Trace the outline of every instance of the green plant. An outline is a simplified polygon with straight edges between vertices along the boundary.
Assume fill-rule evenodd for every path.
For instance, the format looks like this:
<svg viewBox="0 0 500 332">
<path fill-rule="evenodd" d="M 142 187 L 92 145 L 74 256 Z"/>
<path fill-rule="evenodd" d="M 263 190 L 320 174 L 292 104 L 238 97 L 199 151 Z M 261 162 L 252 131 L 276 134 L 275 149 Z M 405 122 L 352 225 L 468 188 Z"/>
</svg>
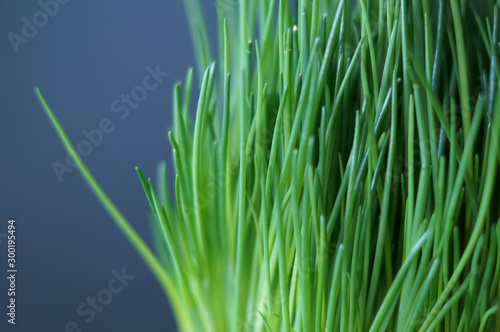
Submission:
<svg viewBox="0 0 500 332">
<path fill-rule="evenodd" d="M 151 269 L 167 293 L 182 331 L 366 331 L 471 331 L 500 330 L 500 260 L 500 182 L 496 175 L 500 161 L 500 125 L 498 5 L 495 1 L 394 1 L 298 0 L 294 6 L 287 1 L 217 1 L 219 36 L 219 74 L 214 64 L 198 0 L 185 0 L 196 52 L 201 85 L 194 128 L 189 117 L 193 72 L 189 70 L 184 91 L 179 83 L 174 87 L 173 130 L 169 135 L 175 162 L 175 198 L 169 197 L 166 164 L 159 164 L 158 195 L 152 182 L 136 169 L 154 215 L 157 256 L 149 249 L 109 199 L 83 163 L 39 90 L 37 95 L 65 145 L 96 195 Z"/>
</svg>

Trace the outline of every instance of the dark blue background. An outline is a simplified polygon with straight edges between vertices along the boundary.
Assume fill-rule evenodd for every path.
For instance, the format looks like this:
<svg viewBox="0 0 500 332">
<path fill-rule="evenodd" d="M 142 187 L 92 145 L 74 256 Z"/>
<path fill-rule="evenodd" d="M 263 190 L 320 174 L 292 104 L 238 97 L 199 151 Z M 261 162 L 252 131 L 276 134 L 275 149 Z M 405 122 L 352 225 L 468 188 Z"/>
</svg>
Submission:
<svg viewBox="0 0 500 332">
<path fill-rule="evenodd" d="M 148 224 L 149 208 L 133 167 L 140 166 L 147 176 L 154 177 L 157 161 L 165 159 L 173 176 L 171 152 L 167 137 L 167 130 L 171 122 L 171 94 L 173 83 L 184 78 L 187 67 L 195 64 L 188 27 L 182 1 L 161 0 L 121 1 L 73 0 L 59 8 L 59 12 L 25 45 L 19 45 L 19 54 L 15 53 L 7 37 L 9 31 L 21 35 L 22 17 L 30 19 L 41 9 L 36 1 L 2 0 L 0 7 L 0 67 L 1 143 L 0 233 L 6 234 L 8 218 L 17 217 L 17 253 L 18 265 L 17 294 L 17 323 L 14 327 L 6 323 L 7 285 L 5 278 L 7 251 L 5 238 L 0 237 L 0 331 L 64 331 L 65 322 L 73 320 L 85 331 L 176 331 L 175 323 L 166 298 L 153 276 L 95 198 L 76 170 L 63 175 L 63 181 L 59 182 L 50 164 L 54 161 L 65 163 L 66 153 L 33 93 L 34 86 L 39 86 L 74 143 L 84 139 L 81 131 L 95 129 L 102 118 L 110 118 L 117 127 L 84 160 L 108 194 L 139 233 L 151 244 L 150 228 Z M 104 288 L 112 277 L 110 270 L 123 268 L 136 278 L 88 325 L 75 312 L 77 305 Z M 110 108 L 111 102 L 141 83 L 146 74 L 145 67 L 157 65 L 170 74 L 123 122 Z M 212 1 L 203 1 L 211 32 L 214 37 L 216 11 Z"/>
</svg>

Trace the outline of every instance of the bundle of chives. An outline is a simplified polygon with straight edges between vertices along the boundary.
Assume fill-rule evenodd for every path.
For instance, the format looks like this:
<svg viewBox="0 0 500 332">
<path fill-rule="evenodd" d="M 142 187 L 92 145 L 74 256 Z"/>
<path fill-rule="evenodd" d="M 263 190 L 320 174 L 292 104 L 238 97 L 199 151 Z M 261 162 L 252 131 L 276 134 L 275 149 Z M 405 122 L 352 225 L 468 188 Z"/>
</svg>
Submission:
<svg viewBox="0 0 500 332">
<path fill-rule="evenodd" d="M 175 162 L 175 198 L 169 197 L 167 166 L 162 162 L 158 169 L 158 196 L 152 181 L 136 169 L 154 215 L 157 256 L 149 249 L 109 199 L 83 163 L 39 90 L 37 95 L 65 145 L 92 189 L 151 269 L 167 293 L 182 331 L 500 331 L 500 184 L 496 174 L 500 163 L 500 96 L 497 84 L 499 78 L 498 3 L 492 0 L 475 2 L 457 1 L 337 0 L 298 0 L 293 6 L 287 1 L 241 0 L 237 3 L 218 0 L 219 68 L 217 73 L 198 0 L 185 0 L 201 83 L 194 128 L 189 116 L 194 70 L 188 71 L 184 91 L 180 83 L 174 87 L 173 130 L 169 134 Z"/>
</svg>

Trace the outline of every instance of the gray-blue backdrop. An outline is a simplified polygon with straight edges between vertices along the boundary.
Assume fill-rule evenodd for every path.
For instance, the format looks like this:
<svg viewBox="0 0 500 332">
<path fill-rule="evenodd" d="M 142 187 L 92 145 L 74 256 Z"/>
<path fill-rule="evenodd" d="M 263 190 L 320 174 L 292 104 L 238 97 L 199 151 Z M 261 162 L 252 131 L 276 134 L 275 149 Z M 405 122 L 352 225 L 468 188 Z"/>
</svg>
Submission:
<svg viewBox="0 0 500 332">
<path fill-rule="evenodd" d="M 155 279 L 94 197 L 78 173 L 66 160 L 66 154 L 53 129 L 34 96 L 34 86 L 40 87 L 72 140 L 86 154 L 84 160 L 112 199 L 140 234 L 151 244 L 148 220 L 149 208 L 134 170 L 134 166 L 141 166 L 148 177 L 154 177 L 157 161 L 165 159 L 173 175 L 171 155 L 166 133 L 171 121 L 171 94 L 173 83 L 184 78 L 187 67 L 195 63 L 182 0 L 143 1 L 51 0 L 33 1 L 2 0 L 0 7 L 0 97 L 1 104 L 0 215 L 0 331 L 65 331 L 66 326 L 78 326 L 83 331 L 176 331 L 175 323 L 167 301 Z M 6 307 L 7 303 L 7 222 L 8 218 L 17 218 L 17 312 L 15 328 L 7 323 Z M 203 1 L 211 32 L 214 37 L 216 11 L 212 1 Z M 123 273 L 136 278 L 120 283 L 114 275 Z M 89 304 L 97 296 L 106 306 Z"/>
</svg>

